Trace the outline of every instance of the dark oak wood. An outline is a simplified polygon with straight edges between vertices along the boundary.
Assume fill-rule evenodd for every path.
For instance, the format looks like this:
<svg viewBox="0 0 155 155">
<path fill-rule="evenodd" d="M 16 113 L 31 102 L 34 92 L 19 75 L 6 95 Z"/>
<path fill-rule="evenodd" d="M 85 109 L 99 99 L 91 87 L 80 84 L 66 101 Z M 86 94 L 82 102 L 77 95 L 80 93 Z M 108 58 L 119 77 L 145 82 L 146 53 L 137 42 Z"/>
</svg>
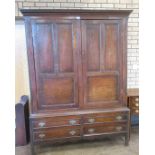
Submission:
<svg viewBox="0 0 155 155">
<path fill-rule="evenodd" d="M 108 135 L 125 135 L 125 144 L 128 144 L 129 138 L 129 132 L 130 112 L 127 106 L 127 49 L 127 20 L 131 10 L 73 10 L 25 10 L 21 10 L 24 16 L 26 28 L 27 46 L 29 65 L 29 70 L 31 90 L 31 105 L 30 124 L 32 151 L 34 154 L 34 144 L 40 144 L 48 142 L 54 143 L 54 142 L 97 138 Z"/>
<path fill-rule="evenodd" d="M 140 116 L 139 115 L 139 89 L 135 89 L 137 88 L 133 89 L 128 89 L 128 107 L 129 107 L 131 112 L 131 116 L 134 115 Z"/>
<path fill-rule="evenodd" d="M 134 124 L 138 125 L 139 123 L 139 89 L 137 88 L 131 88 L 133 89 L 128 89 L 128 93 L 127 91 L 128 96 L 127 100 L 128 102 L 128 106 L 130 110 L 130 128 L 129 128 L 131 132 L 131 129 L 132 125 L 136 125 Z M 133 119 L 135 119 L 135 117 L 138 121 L 135 123 L 133 123 Z M 130 138 L 130 133 L 129 136 Z"/>
<path fill-rule="evenodd" d="M 130 110 L 131 115 L 130 116 L 134 118 L 135 117 L 139 117 L 139 89 L 137 88 L 133 88 L 135 89 L 128 89 L 128 106 Z M 131 118 L 130 126 L 132 126 L 133 125 L 132 120 Z M 135 123 L 138 124 L 138 123 L 139 122 Z"/>
<path fill-rule="evenodd" d="M 16 146 L 22 146 L 28 144 L 29 140 L 30 140 L 29 137 L 30 136 L 29 131 L 29 113 L 28 100 L 28 96 L 24 95 L 22 95 L 20 101 L 15 106 L 16 121 L 15 136 Z"/>
<path fill-rule="evenodd" d="M 84 132 L 84 136 L 87 135 L 93 134 L 91 135 L 98 134 L 102 134 L 106 133 L 110 132 L 108 133 L 117 132 L 126 132 L 126 123 L 107 123 L 106 125 L 106 122 L 103 126 L 103 124 L 96 124 L 84 125 L 84 130 L 83 128 Z"/>
<path fill-rule="evenodd" d="M 55 140 L 53 139 L 58 139 L 72 137 L 80 137 L 81 132 L 80 131 L 80 126 L 72 126 L 70 127 L 63 127 L 59 128 L 61 127 L 47 129 L 43 129 L 40 131 L 35 131 L 34 134 L 34 141 L 47 141 L 51 139 L 53 141 Z"/>
</svg>

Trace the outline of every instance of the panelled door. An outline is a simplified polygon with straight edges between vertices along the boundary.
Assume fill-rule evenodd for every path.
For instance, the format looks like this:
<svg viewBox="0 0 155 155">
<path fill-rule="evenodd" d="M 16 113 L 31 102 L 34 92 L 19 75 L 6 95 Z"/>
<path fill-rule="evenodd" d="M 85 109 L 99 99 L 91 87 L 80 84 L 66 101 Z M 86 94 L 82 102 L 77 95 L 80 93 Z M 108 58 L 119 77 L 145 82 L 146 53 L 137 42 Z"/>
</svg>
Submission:
<svg viewBox="0 0 155 155">
<path fill-rule="evenodd" d="M 79 70 L 78 65 L 79 54 L 81 50 L 79 45 L 79 41 L 80 27 L 80 22 L 77 20 L 55 20 L 46 18 L 43 20 L 35 19 L 32 23 L 32 32 L 33 44 L 35 64 L 36 75 L 37 95 L 37 111 L 46 110 L 62 109 L 73 108 L 79 108 L 79 93 L 78 87 L 79 81 L 78 74 Z"/>
<path fill-rule="evenodd" d="M 108 107 L 115 107 L 121 106 L 122 102 L 121 90 L 122 72 L 121 66 L 122 64 L 122 53 L 120 45 L 121 38 L 120 31 L 120 24 L 119 20 L 82 20 L 81 26 L 82 28 L 82 47 L 83 67 L 83 71 L 84 93 L 84 101 L 83 106 L 84 108 L 93 107 L 97 108 Z"/>
</svg>

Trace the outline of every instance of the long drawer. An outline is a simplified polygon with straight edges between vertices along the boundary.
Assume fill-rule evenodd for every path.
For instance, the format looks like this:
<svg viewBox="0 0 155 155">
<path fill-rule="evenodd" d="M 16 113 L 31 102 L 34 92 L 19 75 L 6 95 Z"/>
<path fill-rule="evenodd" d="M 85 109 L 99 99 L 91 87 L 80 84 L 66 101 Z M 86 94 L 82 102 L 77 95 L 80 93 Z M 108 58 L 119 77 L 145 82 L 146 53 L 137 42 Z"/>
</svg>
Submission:
<svg viewBox="0 0 155 155">
<path fill-rule="evenodd" d="M 125 123 L 108 123 L 104 124 L 96 124 L 84 125 L 83 130 L 84 135 L 100 134 L 106 133 L 119 132 L 126 132 L 127 130 L 127 124 Z"/>
<path fill-rule="evenodd" d="M 54 128 L 46 129 L 42 129 L 38 131 L 36 131 L 33 133 L 33 137 L 34 141 L 44 141 L 49 140 L 53 139 L 51 140 L 62 138 L 78 137 L 82 136 L 81 135 L 80 126 L 74 126 L 70 127 L 66 127 Z"/>
<path fill-rule="evenodd" d="M 127 121 L 128 119 L 128 113 L 124 112 L 117 112 L 113 113 L 104 113 L 94 114 L 88 115 L 84 115 L 83 122 L 85 124 L 99 123 L 114 122 L 120 122 Z"/>
<path fill-rule="evenodd" d="M 67 126 L 80 125 L 81 121 L 80 123 L 80 116 L 60 116 L 58 117 L 54 117 L 46 118 L 36 119 L 32 121 L 33 127 L 33 129 L 46 128 L 56 127 L 63 126 Z"/>
</svg>

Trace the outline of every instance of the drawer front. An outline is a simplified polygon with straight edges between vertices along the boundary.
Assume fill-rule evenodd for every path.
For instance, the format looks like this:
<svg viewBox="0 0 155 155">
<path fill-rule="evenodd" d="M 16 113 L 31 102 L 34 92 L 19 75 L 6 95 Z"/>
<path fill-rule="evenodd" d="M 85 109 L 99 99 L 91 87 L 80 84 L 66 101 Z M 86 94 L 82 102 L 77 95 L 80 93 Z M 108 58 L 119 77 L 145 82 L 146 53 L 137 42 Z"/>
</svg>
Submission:
<svg viewBox="0 0 155 155">
<path fill-rule="evenodd" d="M 80 125 L 80 116 L 64 116 L 66 117 L 60 116 L 62 117 L 57 117 L 45 118 L 37 119 L 32 121 L 33 127 L 34 129 L 41 128 L 47 128 L 52 127 L 65 126 Z"/>
<path fill-rule="evenodd" d="M 139 109 L 137 108 L 132 108 L 131 111 L 131 113 L 135 115 L 139 115 Z"/>
<path fill-rule="evenodd" d="M 84 125 L 84 135 L 99 134 L 107 133 L 120 132 L 126 132 L 127 130 L 127 124 L 125 123 L 110 123 L 106 124 L 97 124 L 93 125 L 95 124 L 89 125 Z"/>
<path fill-rule="evenodd" d="M 130 104 L 131 114 L 138 115 L 139 113 L 139 97 L 131 97 L 130 100 Z"/>
<path fill-rule="evenodd" d="M 128 119 L 128 113 L 124 113 L 124 112 L 122 113 L 104 113 L 100 114 L 86 115 L 84 117 L 84 124 L 100 123 L 109 122 L 125 121 L 129 120 Z"/>
<path fill-rule="evenodd" d="M 47 129 L 43 129 L 40 131 L 38 131 L 34 132 L 34 141 L 44 141 L 54 139 L 64 138 L 75 137 L 80 137 L 80 127 L 63 127 L 59 128 L 55 128 Z"/>
<path fill-rule="evenodd" d="M 139 107 L 139 97 L 130 97 L 130 104 L 135 105 L 135 106 L 138 105 Z"/>
</svg>

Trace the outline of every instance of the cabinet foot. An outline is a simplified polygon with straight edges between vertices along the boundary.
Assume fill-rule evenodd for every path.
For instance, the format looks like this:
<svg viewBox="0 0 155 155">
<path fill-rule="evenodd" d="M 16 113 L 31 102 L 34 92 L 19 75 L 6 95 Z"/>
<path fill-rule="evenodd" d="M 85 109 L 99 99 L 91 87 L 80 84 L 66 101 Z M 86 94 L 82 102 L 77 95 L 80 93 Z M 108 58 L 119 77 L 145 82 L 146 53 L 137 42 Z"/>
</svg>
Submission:
<svg viewBox="0 0 155 155">
<path fill-rule="evenodd" d="M 129 144 L 129 134 L 125 135 L 125 146 L 128 146 Z"/>
<path fill-rule="evenodd" d="M 31 144 L 31 155 L 35 155 L 35 148 L 33 144 Z"/>
</svg>

